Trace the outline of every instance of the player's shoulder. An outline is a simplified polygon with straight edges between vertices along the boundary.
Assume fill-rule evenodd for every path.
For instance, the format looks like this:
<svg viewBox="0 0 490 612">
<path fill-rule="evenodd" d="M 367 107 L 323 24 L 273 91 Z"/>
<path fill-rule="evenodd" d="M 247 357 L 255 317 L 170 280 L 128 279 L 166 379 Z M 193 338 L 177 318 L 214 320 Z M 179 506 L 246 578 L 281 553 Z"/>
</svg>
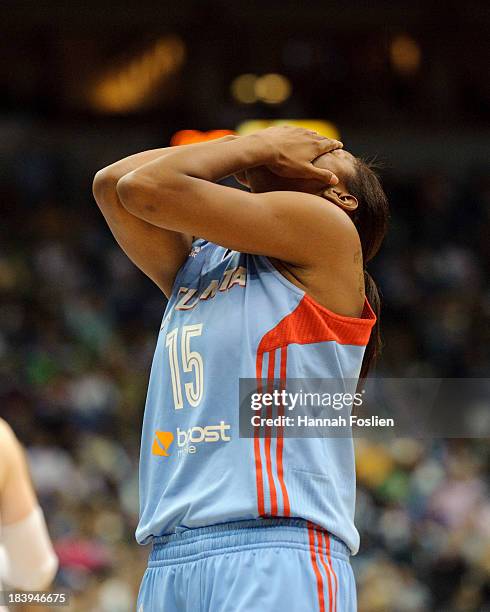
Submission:
<svg viewBox="0 0 490 612">
<path fill-rule="evenodd" d="M 266 201 L 276 208 L 277 214 L 288 220 L 297 230 L 302 232 L 312 249 L 317 253 L 320 260 L 330 253 L 334 252 L 336 257 L 340 255 L 358 251 L 360 247 L 360 238 L 356 227 L 350 215 L 339 206 L 324 197 L 308 193 L 287 191 L 281 192 L 277 191 L 268 193 L 263 195 L 268 197 Z"/>
<path fill-rule="evenodd" d="M 268 203 L 277 206 L 283 205 L 286 209 L 295 209 L 303 213 L 310 213 L 315 220 L 333 221 L 350 232 L 357 232 L 354 224 L 348 213 L 340 207 L 325 197 L 318 195 L 309 193 L 293 191 L 273 191 L 254 195 Z"/>
</svg>

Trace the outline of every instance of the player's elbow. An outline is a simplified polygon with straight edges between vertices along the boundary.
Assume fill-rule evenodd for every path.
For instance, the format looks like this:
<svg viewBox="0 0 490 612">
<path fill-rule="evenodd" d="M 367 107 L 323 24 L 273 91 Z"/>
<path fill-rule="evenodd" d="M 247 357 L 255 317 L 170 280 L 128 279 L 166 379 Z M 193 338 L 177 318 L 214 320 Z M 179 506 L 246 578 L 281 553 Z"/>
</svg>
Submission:
<svg viewBox="0 0 490 612">
<path fill-rule="evenodd" d="M 139 180 L 134 175 L 134 173 L 130 173 L 118 179 L 116 189 L 119 200 L 125 209 L 129 212 L 136 214 L 140 212 L 142 197 L 142 188 Z"/>
<path fill-rule="evenodd" d="M 95 200 L 100 207 L 104 206 L 113 201 L 116 193 L 117 177 L 107 168 L 105 168 L 100 170 L 95 174 L 92 185 L 92 192 Z"/>
<path fill-rule="evenodd" d="M 156 184 L 152 178 L 140 175 L 137 171 L 133 171 L 118 180 L 116 189 L 119 200 L 124 208 L 129 212 L 136 216 L 140 217 L 154 214 L 158 210 L 161 214 L 162 210 L 162 201 L 166 202 L 167 191 L 165 182 Z"/>
</svg>

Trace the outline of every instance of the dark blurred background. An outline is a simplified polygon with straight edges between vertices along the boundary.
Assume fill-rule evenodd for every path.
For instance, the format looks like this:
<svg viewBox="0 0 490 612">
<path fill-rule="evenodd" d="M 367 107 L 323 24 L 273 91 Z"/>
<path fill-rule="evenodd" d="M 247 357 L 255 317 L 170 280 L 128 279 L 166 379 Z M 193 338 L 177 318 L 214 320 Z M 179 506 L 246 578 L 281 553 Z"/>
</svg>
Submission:
<svg viewBox="0 0 490 612">
<path fill-rule="evenodd" d="M 387 376 L 486 377 L 489 370 L 490 131 L 489 2 L 377 2 L 209 1 L 140 2 L 35 3 L 6 1 L 1 4 L 0 127 L 2 221 L 0 225 L 0 415 L 9 422 L 28 449 L 33 477 L 62 563 L 56 585 L 73 591 L 73 611 L 116 612 L 132 611 L 147 552 L 134 543 L 133 533 L 137 520 L 137 462 L 139 434 L 150 362 L 165 300 L 156 288 L 126 259 L 113 240 L 91 196 L 91 180 L 97 169 L 129 153 L 166 145 L 178 130 L 244 129 L 245 121 L 264 119 L 322 119 L 332 123 L 351 152 L 375 157 L 383 163 L 382 175 L 392 206 L 391 233 L 371 269 L 382 291 L 384 351 L 377 373 Z M 358 525 L 362 534 L 361 553 L 352 561 L 358 582 L 360 612 L 490 611 L 490 456 L 488 440 L 398 440 L 382 444 L 358 440 Z"/>
</svg>

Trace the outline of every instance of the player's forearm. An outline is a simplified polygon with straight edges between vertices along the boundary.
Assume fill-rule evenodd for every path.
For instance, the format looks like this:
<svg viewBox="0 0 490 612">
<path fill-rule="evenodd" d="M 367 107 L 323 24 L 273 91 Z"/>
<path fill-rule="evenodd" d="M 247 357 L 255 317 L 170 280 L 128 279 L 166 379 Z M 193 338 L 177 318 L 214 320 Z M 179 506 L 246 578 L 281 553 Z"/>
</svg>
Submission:
<svg viewBox="0 0 490 612">
<path fill-rule="evenodd" d="M 117 191 L 121 204 L 135 216 L 147 219 L 149 211 L 153 220 L 160 227 L 172 227 L 183 216 L 188 214 L 187 210 L 193 199 L 199 196 L 196 187 L 196 181 L 216 182 L 220 179 L 252 167 L 269 164 L 275 162 L 275 150 L 258 135 L 253 134 L 217 144 L 207 143 L 191 151 L 185 148 L 170 152 L 164 157 L 159 158 L 127 174 L 118 181 Z"/>
<path fill-rule="evenodd" d="M 205 146 L 213 145 L 228 142 L 236 139 L 239 137 L 231 134 L 207 143 L 199 143 L 174 147 L 168 147 L 143 151 L 124 158 L 98 171 L 94 177 L 93 186 L 93 193 L 96 200 L 100 207 L 110 208 L 120 203 L 116 191 L 117 182 L 126 175 L 149 163 L 175 153 L 175 152 L 185 150 L 186 156 Z"/>
<path fill-rule="evenodd" d="M 172 179 L 178 179 L 178 175 L 202 179 L 208 181 L 215 182 L 223 178 L 249 168 L 274 162 L 275 151 L 262 137 L 256 134 L 244 137 L 235 137 L 217 142 L 202 143 L 195 147 L 181 147 L 170 150 L 163 156 L 157 158 L 146 164 L 140 166 L 126 176 L 129 182 L 154 183 L 161 192 Z"/>
<path fill-rule="evenodd" d="M 143 165 L 157 159 L 166 153 L 171 148 L 169 147 L 155 149 L 142 151 L 124 158 L 100 170 L 97 174 L 103 174 L 117 182 L 121 177 Z"/>
<path fill-rule="evenodd" d="M 175 147 L 167 147 L 142 151 L 124 158 L 100 170 L 96 175 L 99 179 L 109 181 L 116 184 L 118 180 L 130 172 L 134 171 L 142 166 L 176 151 L 184 149 L 188 153 L 203 146 L 203 144 L 209 145 L 215 143 L 225 142 L 236 139 L 238 137 L 233 135 L 229 135 L 209 143 L 199 143 L 187 145 L 182 145 Z"/>
</svg>

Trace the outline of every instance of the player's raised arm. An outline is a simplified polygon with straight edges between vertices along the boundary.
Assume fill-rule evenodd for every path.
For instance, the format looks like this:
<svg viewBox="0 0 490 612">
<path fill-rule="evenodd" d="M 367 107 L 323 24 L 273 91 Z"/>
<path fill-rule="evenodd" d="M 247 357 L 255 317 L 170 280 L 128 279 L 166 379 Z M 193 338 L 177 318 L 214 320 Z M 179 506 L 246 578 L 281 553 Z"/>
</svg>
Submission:
<svg viewBox="0 0 490 612">
<path fill-rule="evenodd" d="M 315 167 L 311 162 L 322 154 L 340 148 L 342 144 L 301 128 L 283 127 L 269 129 L 258 133 L 215 144 L 205 144 L 193 150 L 182 148 L 150 162 L 127 174 L 118 181 L 117 189 L 121 203 L 130 213 L 151 224 L 187 235 L 197 235 L 234 250 L 271 256 L 293 264 L 308 265 L 333 253 L 332 244 L 341 249 L 343 240 L 351 240 L 355 235 L 355 229 L 347 216 L 341 210 L 316 196 L 304 193 L 288 192 L 250 193 L 215 184 L 220 178 L 259 166 L 268 166 L 281 176 L 293 179 L 316 179 L 324 189 L 339 181 L 331 171 Z"/>
<path fill-rule="evenodd" d="M 175 148 L 163 148 L 142 152 L 125 158 L 97 172 L 93 182 L 93 194 L 98 205 L 117 242 L 133 262 L 138 267 L 158 285 L 167 296 L 169 296 L 176 273 L 188 255 L 192 239 L 190 235 L 182 232 L 163 229 L 133 215 L 121 205 L 116 189 L 118 181 L 128 173 L 147 163 L 160 158 L 171 152 Z M 217 142 L 225 141 L 235 138 L 234 136 L 226 136 Z M 202 145 L 187 145 L 186 148 L 191 150 Z"/>
</svg>

